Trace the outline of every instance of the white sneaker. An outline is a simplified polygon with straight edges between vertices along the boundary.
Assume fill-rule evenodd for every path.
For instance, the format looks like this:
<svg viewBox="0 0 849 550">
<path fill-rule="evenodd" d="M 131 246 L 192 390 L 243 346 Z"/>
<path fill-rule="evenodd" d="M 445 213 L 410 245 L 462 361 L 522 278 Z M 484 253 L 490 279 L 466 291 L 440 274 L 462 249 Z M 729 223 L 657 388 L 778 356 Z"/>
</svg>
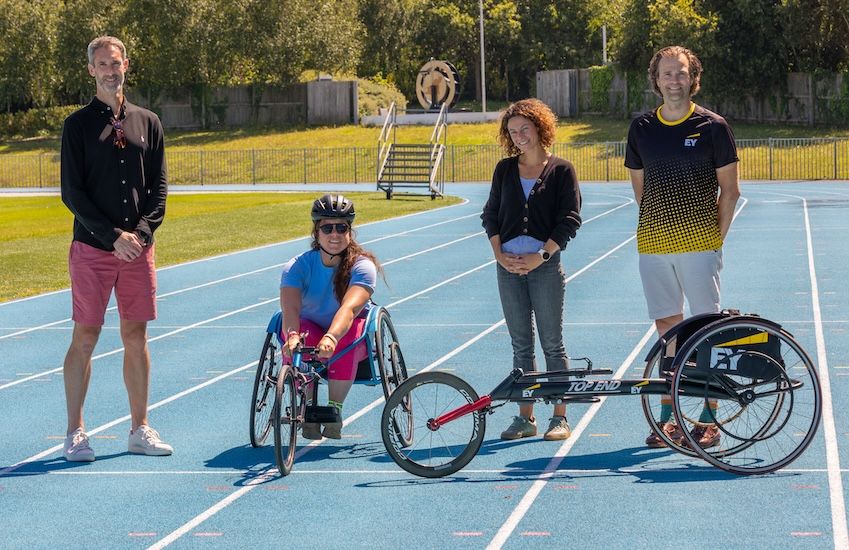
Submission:
<svg viewBox="0 0 849 550">
<path fill-rule="evenodd" d="M 150 456 L 167 456 L 172 454 L 173 448 L 162 441 L 157 431 L 146 425 L 142 425 L 129 435 L 128 444 L 128 452 L 136 454 L 142 454 Z"/>
<path fill-rule="evenodd" d="M 95 454 L 89 444 L 89 438 L 82 428 L 78 429 L 67 435 L 65 439 L 63 453 L 64 457 L 67 461 L 78 462 L 91 462 L 95 460 Z"/>
</svg>

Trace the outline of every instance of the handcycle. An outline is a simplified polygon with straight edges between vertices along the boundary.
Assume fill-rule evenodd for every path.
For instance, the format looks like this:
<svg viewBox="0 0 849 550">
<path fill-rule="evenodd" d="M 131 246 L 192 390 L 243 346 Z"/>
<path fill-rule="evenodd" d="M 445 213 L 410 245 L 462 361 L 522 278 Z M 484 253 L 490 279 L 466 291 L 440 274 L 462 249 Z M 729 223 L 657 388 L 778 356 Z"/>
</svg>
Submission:
<svg viewBox="0 0 849 550">
<path fill-rule="evenodd" d="M 249 429 L 250 442 L 253 447 L 261 447 L 273 429 L 275 461 L 282 476 L 288 475 L 292 469 L 297 441 L 297 430 L 305 422 L 327 423 L 341 421 L 336 407 L 317 406 L 319 385 L 330 365 L 365 340 L 368 356 L 358 364 L 354 383 L 382 387 L 384 396 L 388 397 L 408 376 L 397 335 L 388 311 L 384 307 L 375 305 L 369 310 L 363 334 L 348 346 L 326 361 L 318 360 L 313 347 L 299 346 L 292 354 L 291 361 L 287 361 L 281 351 L 286 342 L 282 334 L 282 313 L 277 311 L 267 325 L 266 335 L 256 370 L 251 401 Z M 413 419 L 410 415 L 406 427 L 408 431 Z M 405 428 L 399 427 L 399 434 Z"/>
<path fill-rule="evenodd" d="M 488 394 L 480 397 L 469 384 L 455 375 L 438 371 L 416 374 L 405 381 L 388 398 L 381 416 L 381 437 L 390 456 L 403 469 L 417 476 L 435 478 L 456 473 L 472 460 L 483 443 L 487 415 L 508 402 L 596 402 L 601 396 L 640 395 L 643 411 L 650 426 L 670 448 L 690 456 L 697 456 L 720 469 L 740 475 L 771 473 L 790 464 L 808 447 L 818 428 L 822 412 L 820 383 L 812 361 L 793 336 L 778 324 L 753 314 L 742 314 L 734 309 L 685 319 L 662 336 L 648 352 L 642 379 L 588 378 L 613 374 L 610 369 L 594 368 L 589 358 L 573 358 L 586 364 L 585 368 L 543 372 L 525 372 L 516 368 Z M 660 397 L 671 394 L 673 418 L 685 439 L 674 439 L 661 428 Z M 701 448 L 691 430 L 703 424 L 716 424 L 720 433 L 720 442 L 712 448 Z M 397 421 L 413 416 L 412 430 L 403 437 L 398 437 Z"/>
</svg>

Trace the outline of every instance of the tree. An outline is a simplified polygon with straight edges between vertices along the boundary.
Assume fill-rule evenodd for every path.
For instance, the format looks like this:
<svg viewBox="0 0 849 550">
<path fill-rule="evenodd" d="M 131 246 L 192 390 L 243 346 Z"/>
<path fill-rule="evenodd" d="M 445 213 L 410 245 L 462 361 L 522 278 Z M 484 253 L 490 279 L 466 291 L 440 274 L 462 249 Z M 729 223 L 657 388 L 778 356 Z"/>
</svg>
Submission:
<svg viewBox="0 0 849 550">
<path fill-rule="evenodd" d="M 118 3 L 106 3 L 95 0 L 69 0 L 60 5 L 53 4 L 52 9 L 57 11 L 57 24 L 53 27 L 56 43 L 54 58 L 57 67 L 58 81 L 56 92 L 59 104 L 87 103 L 95 91 L 94 83 L 87 71 L 87 47 L 91 40 L 98 36 L 109 34 L 121 38 L 121 30 L 118 24 L 123 14 L 123 7 Z M 132 72 L 128 77 L 132 83 Z"/>
<path fill-rule="evenodd" d="M 416 74 L 424 60 L 412 58 L 417 50 L 414 30 L 418 25 L 425 0 L 361 0 L 359 6 L 359 18 L 363 28 L 362 39 L 362 50 L 357 72 L 361 76 L 377 76 L 412 90 Z"/>
<path fill-rule="evenodd" d="M 590 23 L 594 15 L 588 2 L 575 0 L 516 0 L 522 27 L 520 45 L 521 64 L 514 69 L 522 86 L 520 90 L 521 95 L 531 95 L 538 71 L 585 67 L 600 61 L 601 37 L 592 31 Z"/>
<path fill-rule="evenodd" d="M 790 70 L 810 72 L 820 69 L 831 71 L 849 71 L 849 4 L 849 0 L 783 0 L 781 4 L 782 20 L 786 33 L 788 65 Z"/>
<path fill-rule="evenodd" d="M 58 78 L 55 61 L 53 57 L 56 35 L 54 31 L 57 20 L 57 15 L 52 2 L 48 0 L 0 0 L 0 34 L 3 38 L 0 43 L 0 97 L 7 111 L 33 106 L 38 107 L 48 106 L 54 103 L 54 90 Z"/>
<path fill-rule="evenodd" d="M 781 23 L 779 7 L 773 0 L 702 0 L 703 9 L 713 14 L 716 28 L 711 29 L 711 38 L 702 50 L 697 52 L 705 69 L 702 81 L 706 96 L 718 101 L 724 101 L 744 98 L 751 95 L 758 97 L 768 96 L 786 88 L 787 61 L 786 34 Z M 694 43 L 694 49 L 700 46 Z"/>
<path fill-rule="evenodd" d="M 454 2 L 447 0 L 433 0 L 431 8 L 422 12 L 414 39 L 413 59 L 419 59 L 419 67 L 431 58 L 448 61 L 454 65 L 460 74 L 462 88 L 467 79 L 472 78 L 476 64 L 475 58 L 479 56 L 477 42 L 476 17 L 472 15 L 471 2 L 466 2 L 462 9 Z M 401 83 L 399 87 L 409 97 L 415 97 L 414 81 L 409 87 Z"/>
<path fill-rule="evenodd" d="M 519 53 L 522 27 L 516 3 L 512 1 L 492 1 L 485 9 L 485 61 L 487 65 L 486 79 L 489 97 L 500 97 L 507 101 L 511 98 L 511 89 L 518 89 L 518 84 L 510 81 L 518 76 L 513 74 L 512 68 L 521 64 L 521 59 Z M 479 70 L 479 62 L 475 65 Z"/>
</svg>

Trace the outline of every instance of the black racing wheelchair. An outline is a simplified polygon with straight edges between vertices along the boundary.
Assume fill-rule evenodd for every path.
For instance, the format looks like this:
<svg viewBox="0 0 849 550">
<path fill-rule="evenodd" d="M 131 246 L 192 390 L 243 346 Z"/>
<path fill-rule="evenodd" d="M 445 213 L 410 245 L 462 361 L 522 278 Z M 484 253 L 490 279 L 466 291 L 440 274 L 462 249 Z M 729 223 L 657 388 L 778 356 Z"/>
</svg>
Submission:
<svg viewBox="0 0 849 550">
<path fill-rule="evenodd" d="M 436 478 L 456 473 L 474 458 L 484 439 L 487 414 L 509 402 L 529 401 L 550 403 L 598 401 L 601 396 L 640 395 L 643 411 L 652 430 L 672 449 L 690 456 L 697 456 L 718 468 L 740 475 L 765 474 L 787 466 L 802 454 L 816 434 L 822 412 L 820 383 L 812 361 L 792 335 L 776 323 L 752 314 L 741 314 L 733 309 L 719 313 L 700 315 L 684 320 L 661 337 L 648 352 L 643 378 L 632 379 L 595 378 L 613 373 L 610 369 L 594 369 L 589 358 L 572 358 L 587 364 L 585 368 L 545 372 L 525 372 L 516 368 L 489 394 L 480 397 L 467 382 L 449 372 L 424 372 L 410 377 L 388 397 L 381 418 L 381 435 L 388 453 L 401 468 L 417 476 Z M 674 439 L 661 428 L 660 403 L 662 395 L 672 395 L 673 418 L 685 439 Z M 690 432 L 702 424 L 715 424 L 721 434 L 718 445 L 704 449 Z M 412 418 L 410 430 L 398 431 L 398 426 Z"/>
</svg>

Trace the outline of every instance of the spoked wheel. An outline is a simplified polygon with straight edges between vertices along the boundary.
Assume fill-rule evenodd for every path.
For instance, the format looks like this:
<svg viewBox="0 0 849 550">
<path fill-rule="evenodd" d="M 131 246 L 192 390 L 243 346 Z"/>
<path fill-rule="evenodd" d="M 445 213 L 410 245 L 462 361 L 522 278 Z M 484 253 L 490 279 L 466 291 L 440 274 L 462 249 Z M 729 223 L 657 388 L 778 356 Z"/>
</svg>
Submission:
<svg viewBox="0 0 849 550">
<path fill-rule="evenodd" d="M 399 466 L 408 472 L 421 477 L 435 478 L 453 474 L 465 466 L 476 455 L 483 441 L 485 430 L 485 413 L 481 411 L 470 413 L 432 429 L 428 422 L 448 412 L 476 401 L 479 397 L 470 385 L 458 377 L 445 372 L 429 372 L 415 375 L 399 386 L 386 401 L 381 420 L 381 434 L 388 453 Z M 400 437 L 396 428 L 397 417 L 407 418 L 412 407 L 415 411 L 409 442 Z"/>
<path fill-rule="evenodd" d="M 277 378 L 280 362 L 280 355 L 274 341 L 274 334 L 268 333 L 265 340 L 256 370 L 251 401 L 250 420 L 250 442 L 253 447 L 259 447 L 263 445 L 272 427 L 272 414 Z"/>
<path fill-rule="evenodd" d="M 398 386 L 404 382 L 408 376 L 407 369 L 396 333 L 389 314 L 385 309 L 381 309 L 378 314 L 375 341 L 376 357 L 385 397 L 388 399 Z M 412 437 L 413 421 L 413 414 L 412 405 L 408 399 L 401 402 L 398 410 L 393 414 L 392 421 L 398 436 L 402 442 L 410 443 Z"/>
<path fill-rule="evenodd" d="M 299 409 L 298 409 L 295 372 L 290 366 L 284 366 L 279 374 L 276 387 L 276 396 L 273 415 L 275 460 L 279 471 L 282 476 L 288 475 L 292 469 L 296 447 L 298 422 Z"/>
<path fill-rule="evenodd" d="M 689 448 L 681 445 L 678 441 L 671 439 L 667 433 L 662 429 L 663 422 L 661 422 L 661 400 L 662 396 L 657 394 L 641 394 L 641 402 L 644 415 L 652 431 L 659 436 L 666 446 L 680 453 L 693 457 L 698 456 L 696 452 Z M 648 359 L 643 375 L 644 378 L 671 378 L 672 372 L 662 372 L 660 362 L 667 350 L 659 347 L 653 355 Z M 669 345 L 674 345 L 674 342 Z"/>
<path fill-rule="evenodd" d="M 821 416 L 821 391 L 817 374 L 811 360 L 791 335 L 776 325 L 753 318 L 735 319 L 731 318 L 708 325 L 685 342 L 677 357 L 695 358 L 676 370 L 672 381 L 673 409 L 677 422 L 685 428 L 684 435 L 699 456 L 718 468 L 737 474 L 762 474 L 777 470 L 791 463 L 808 447 L 816 432 Z M 720 439 L 715 446 L 702 449 L 690 431 L 694 426 L 709 427 L 715 425 Z M 713 401 L 719 406 L 715 410 L 708 405 Z"/>
</svg>

